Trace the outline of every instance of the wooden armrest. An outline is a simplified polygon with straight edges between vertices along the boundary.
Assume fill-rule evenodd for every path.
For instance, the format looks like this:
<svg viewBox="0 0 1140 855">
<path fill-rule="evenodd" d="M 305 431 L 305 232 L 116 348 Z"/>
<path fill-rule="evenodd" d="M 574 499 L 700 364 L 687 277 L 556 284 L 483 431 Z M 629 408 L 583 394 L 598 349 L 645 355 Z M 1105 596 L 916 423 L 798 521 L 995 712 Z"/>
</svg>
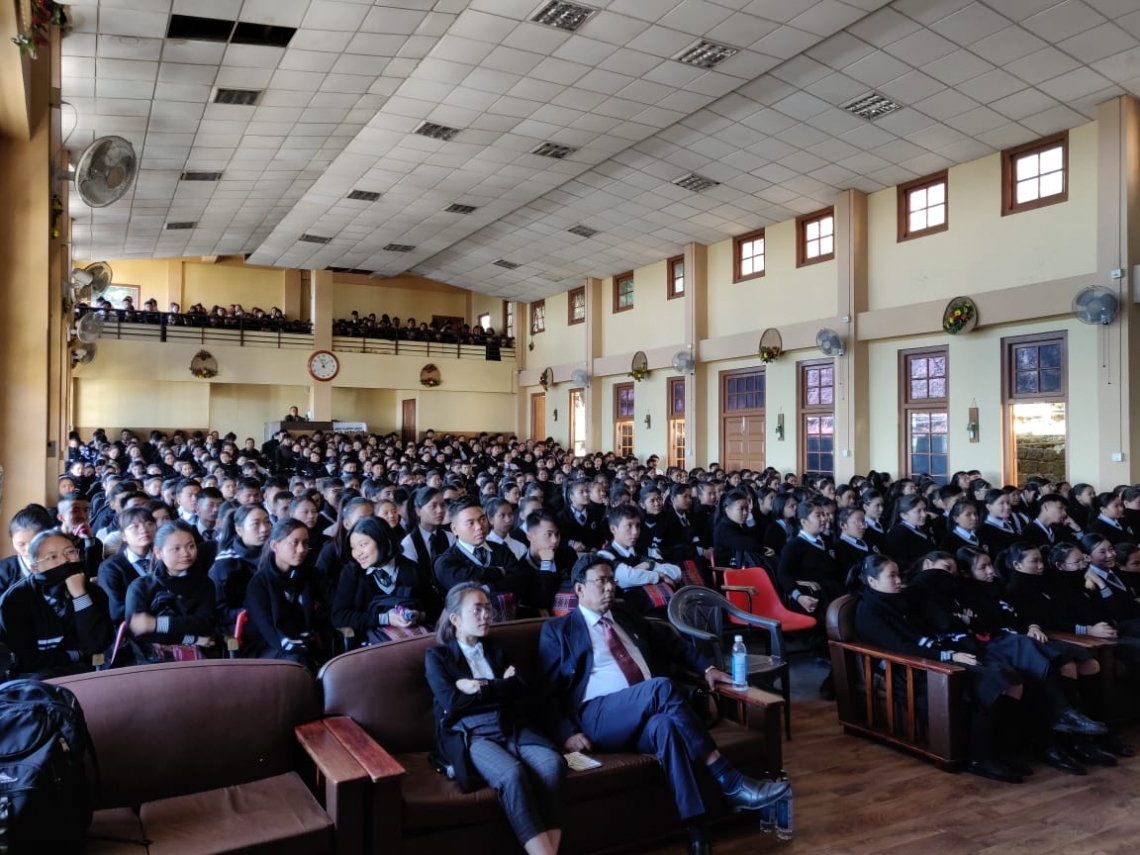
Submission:
<svg viewBox="0 0 1140 855">
<path fill-rule="evenodd" d="M 745 689 L 736 689 L 729 683 L 717 682 L 713 691 L 719 696 L 742 702 L 748 705 L 759 709 L 774 707 L 778 708 L 784 704 L 783 698 L 776 694 L 765 690 L 750 686 Z"/>
<path fill-rule="evenodd" d="M 1110 647 L 1115 646 L 1116 642 L 1112 639 L 1104 639 L 1086 635 L 1078 635 L 1074 633 L 1060 632 L 1054 632 L 1050 631 L 1046 633 L 1051 640 L 1061 641 L 1083 647 L 1092 650 L 1105 647 Z"/>
<path fill-rule="evenodd" d="M 354 630 L 350 627 L 337 627 L 337 631 L 346 639 L 353 639 L 355 636 Z"/>
<path fill-rule="evenodd" d="M 893 653 L 878 648 L 855 643 L 830 640 L 831 645 L 855 653 L 869 655 L 876 659 L 880 659 L 934 673 L 951 674 L 966 671 L 963 667 L 957 664 Z"/>
<path fill-rule="evenodd" d="M 295 733 L 298 741 L 327 781 L 338 785 L 355 781 L 363 781 L 369 774 L 354 758 L 352 754 L 325 725 L 323 719 L 296 726 Z"/>
<path fill-rule="evenodd" d="M 722 591 L 727 592 L 735 592 L 744 593 L 753 596 L 758 596 L 758 590 L 755 586 L 739 585 L 722 585 Z"/>
<path fill-rule="evenodd" d="M 371 738 L 357 723 L 347 716 L 340 716 L 323 719 L 324 726 L 341 744 L 371 779 L 374 784 L 383 780 L 398 778 L 406 775 L 406 770 L 382 747 Z"/>
</svg>

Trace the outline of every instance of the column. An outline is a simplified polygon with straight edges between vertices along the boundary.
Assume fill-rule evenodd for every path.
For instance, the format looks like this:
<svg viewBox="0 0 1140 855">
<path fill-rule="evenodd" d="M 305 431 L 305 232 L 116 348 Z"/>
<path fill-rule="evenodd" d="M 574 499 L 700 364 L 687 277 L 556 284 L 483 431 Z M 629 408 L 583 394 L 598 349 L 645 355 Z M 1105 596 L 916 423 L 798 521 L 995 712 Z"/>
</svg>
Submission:
<svg viewBox="0 0 1140 855">
<path fill-rule="evenodd" d="M 325 270 L 312 270 L 310 274 L 311 289 L 310 316 L 312 320 L 314 333 L 314 350 L 332 350 L 333 298 L 333 272 Z M 319 381 L 309 377 L 308 381 L 309 385 L 309 410 L 314 421 L 333 421 L 332 402 L 332 386 L 330 382 Z"/>
<path fill-rule="evenodd" d="M 841 193 L 834 206 L 835 214 L 837 277 L 837 314 L 847 322 L 837 331 L 844 340 L 845 354 L 835 359 L 836 378 L 835 425 L 835 475 L 837 483 L 847 482 L 854 474 L 868 471 L 870 450 L 869 435 L 869 376 L 868 343 L 857 340 L 857 313 L 867 310 L 867 197 L 862 191 L 848 190 Z"/>
<path fill-rule="evenodd" d="M 603 355 L 602 334 L 602 279 L 589 277 L 585 281 L 586 300 L 585 347 L 584 360 L 586 369 L 591 377 L 586 392 L 586 423 L 588 427 L 588 435 L 586 441 L 586 450 L 591 453 L 601 450 L 606 451 L 612 449 L 612 435 L 609 443 L 603 441 L 602 408 L 603 383 L 600 378 L 595 378 L 595 360 Z M 573 419 L 573 413 L 567 412 L 568 417 Z"/>
<path fill-rule="evenodd" d="M 698 343 L 708 335 L 707 245 L 691 243 L 684 247 L 684 344 L 689 348 L 696 364 L 699 359 Z M 693 373 L 685 378 L 685 442 L 686 458 L 682 465 L 689 470 L 698 465 L 705 466 L 708 461 L 698 460 L 696 450 L 708 430 L 708 385 L 703 368 L 697 363 Z"/>
</svg>

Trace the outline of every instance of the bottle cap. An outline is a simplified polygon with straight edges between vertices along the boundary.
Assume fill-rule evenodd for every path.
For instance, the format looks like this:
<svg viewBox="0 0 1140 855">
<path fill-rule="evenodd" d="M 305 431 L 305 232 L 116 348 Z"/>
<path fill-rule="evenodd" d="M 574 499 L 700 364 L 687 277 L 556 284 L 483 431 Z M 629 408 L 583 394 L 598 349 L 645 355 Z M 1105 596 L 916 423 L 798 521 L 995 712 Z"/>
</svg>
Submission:
<svg viewBox="0 0 1140 855">
<path fill-rule="evenodd" d="M 743 642 L 743 636 L 741 635 L 736 635 L 734 639 L 735 642 Z"/>
</svg>

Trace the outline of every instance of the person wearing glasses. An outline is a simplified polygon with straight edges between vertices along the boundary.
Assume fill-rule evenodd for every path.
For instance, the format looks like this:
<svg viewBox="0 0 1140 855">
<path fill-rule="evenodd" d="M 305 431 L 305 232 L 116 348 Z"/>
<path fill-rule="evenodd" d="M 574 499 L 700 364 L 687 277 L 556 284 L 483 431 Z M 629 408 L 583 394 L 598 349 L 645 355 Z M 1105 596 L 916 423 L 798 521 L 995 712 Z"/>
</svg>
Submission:
<svg viewBox="0 0 1140 855">
<path fill-rule="evenodd" d="M 112 638 L 112 625 L 109 617 L 107 596 L 99 587 L 89 584 L 81 553 L 71 538 L 56 528 L 39 533 L 28 546 L 28 557 L 32 573 L 11 587 L 0 600 L 0 640 L 8 645 L 15 657 L 15 671 L 10 675 L 42 679 L 93 670 L 92 656 L 107 649 Z"/>
<path fill-rule="evenodd" d="M 664 769 L 677 808 L 688 834 L 691 855 L 707 855 L 711 852 L 705 818 L 708 811 L 699 785 L 701 777 L 712 776 L 732 810 L 758 809 L 776 801 L 790 789 L 788 781 L 761 781 L 745 776 L 724 758 L 689 704 L 687 696 L 667 675 L 675 664 L 705 676 L 710 688 L 718 681 L 732 680 L 664 623 L 651 621 L 616 601 L 615 561 L 603 553 L 586 553 L 575 562 L 571 579 L 579 607 L 568 614 L 545 622 L 540 633 L 539 656 L 548 685 L 548 693 L 558 710 L 557 736 L 566 751 L 638 752 L 655 754 Z"/>
<path fill-rule="evenodd" d="M 489 637 L 492 618 L 490 601 L 482 585 L 468 581 L 449 589 L 437 630 L 438 645 L 427 651 L 425 665 L 427 679 L 433 692 L 440 765 L 445 767 L 464 793 L 474 792 L 485 783 L 494 789 L 516 836 L 528 855 L 552 855 L 558 851 L 561 838 L 562 793 L 567 765 L 553 743 L 528 724 L 524 708 L 532 693 L 502 647 Z"/>
</svg>

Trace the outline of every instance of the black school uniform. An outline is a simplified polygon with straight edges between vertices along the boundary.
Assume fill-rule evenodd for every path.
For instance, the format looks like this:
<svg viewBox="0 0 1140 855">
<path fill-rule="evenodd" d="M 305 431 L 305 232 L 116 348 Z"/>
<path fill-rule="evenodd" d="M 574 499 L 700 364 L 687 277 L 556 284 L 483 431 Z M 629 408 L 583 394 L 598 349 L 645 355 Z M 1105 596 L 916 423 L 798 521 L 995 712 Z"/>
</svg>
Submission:
<svg viewBox="0 0 1140 855">
<path fill-rule="evenodd" d="M 1113 547 L 1125 542 L 1136 543 L 1136 534 L 1122 521 L 1116 521 L 1110 520 L 1102 515 L 1090 521 L 1086 529 L 1088 533 L 1101 535 L 1110 541 Z"/>
<path fill-rule="evenodd" d="M 793 522 L 785 519 L 780 519 L 773 521 L 762 535 L 764 549 L 771 549 L 774 555 L 780 556 L 786 543 L 797 535 L 798 529 Z"/>
<path fill-rule="evenodd" d="M 298 662 L 313 670 L 324 659 L 320 641 L 327 628 L 327 598 L 313 570 L 305 565 L 284 575 L 272 565 L 255 573 L 248 586 L 244 605 L 249 617 L 240 652 L 242 657 L 284 659 Z"/>
<path fill-rule="evenodd" d="M 127 614 L 125 605 L 127 592 L 132 582 L 150 571 L 150 556 L 137 560 L 125 545 L 116 555 L 101 563 L 98 573 L 98 585 L 107 595 L 110 618 L 115 626 L 122 622 Z"/>
<path fill-rule="evenodd" d="M 716 523 L 713 530 L 714 566 L 728 568 L 743 568 L 763 566 L 764 553 L 760 536 L 761 532 L 758 528 L 739 524 L 733 521 L 726 516 L 722 516 Z"/>
<path fill-rule="evenodd" d="M 476 582 L 489 588 L 491 593 L 512 592 L 518 605 L 532 605 L 536 599 L 533 580 L 528 572 L 521 566 L 511 550 L 505 544 L 486 542 L 482 548 L 487 550 L 485 563 L 481 563 L 457 541 L 434 561 L 434 574 L 443 591 L 448 591 L 460 582 Z"/>
<path fill-rule="evenodd" d="M 808 595 L 820 601 L 814 614 L 822 619 L 830 602 L 844 593 L 844 580 L 837 565 L 833 552 L 825 546 L 814 545 L 803 534 L 789 539 L 780 556 L 777 572 L 777 578 L 786 600 L 792 608 L 802 613 L 804 609 L 797 600 L 797 595 Z M 819 587 L 818 591 L 800 587 L 799 582 L 814 582 Z"/>
<path fill-rule="evenodd" d="M 913 571 L 915 562 L 923 556 L 935 549 L 935 543 L 928 533 L 922 530 L 916 529 L 904 522 L 898 522 L 887 531 L 881 551 L 897 563 L 905 577 Z"/>
<path fill-rule="evenodd" d="M 1035 519 L 1022 530 L 1021 540 L 1034 546 L 1043 551 L 1056 543 L 1063 542 L 1070 537 L 1076 536 L 1065 526 L 1044 526 Z"/>
<path fill-rule="evenodd" d="M 441 613 L 447 589 L 442 588 L 434 573 L 434 564 L 436 559 L 450 548 L 456 539 L 454 535 L 441 527 L 429 534 L 417 525 L 400 542 L 398 551 L 415 564 L 419 580 L 418 587 L 427 598 L 422 604 L 423 609 L 430 617 L 432 621 Z"/>
<path fill-rule="evenodd" d="M 835 558 L 839 571 L 842 575 L 848 588 L 852 588 L 853 575 L 857 575 L 857 569 L 869 554 L 873 554 L 878 551 L 864 539 L 856 541 L 850 540 L 844 535 L 840 535 L 835 541 L 834 549 L 835 553 Z"/>
<path fill-rule="evenodd" d="M 958 549 L 969 547 L 989 554 L 987 545 L 981 541 L 976 532 L 966 532 L 956 526 L 948 530 L 940 542 L 939 549 L 953 555 L 957 553 Z"/>
<path fill-rule="evenodd" d="M 72 598 L 64 582 L 49 583 L 36 573 L 18 582 L 0 598 L 0 633 L 16 658 L 15 676 L 43 679 L 93 670 L 91 656 L 106 651 L 112 640 L 112 627 L 108 614 L 106 594 L 97 586 L 88 584 L 86 596 L 77 601 Z"/>
<path fill-rule="evenodd" d="M 213 636 L 216 631 L 215 587 L 209 578 L 187 572 L 179 576 L 170 575 L 164 568 L 158 567 L 155 572 L 138 578 L 131 583 L 126 595 L 125 609 L 126 619 L 137 613 L 148 613 L 157 619 L 156 631 L 134 637 L 135 645 L 141 661 L 157 661 L 152 644 L 194 644 L 199 637 Z"/>
<path fill-rule="evenodd" d="M 387 612 L 398 606 L 420 611 L 419 577 L 415 565 L 401 555 L 396 555 L 388 564 L 381 567 L 363 568 L 354 560 L 346 562 L 338 575 L 339 579 L 332 603 L 332 623 L 338 627 L 351 627 L 357 637 L 365 639 L 369 644 L 390 640 L 381 629 L 387 625 Z"/>
<path fill-rule="evenodd" d="M 245 607 L 247 587 L 257 569 L 257 564 L 262 547 L 250 547 L 245 545 L 240 538 L 236 538 L 230 547 L 220 552 L 209 571 L 208 576 L 215 586 L 217 615 L 217 624 L 226 633 L 233 633 L 238 615 Z"/>
<path fill-rule="evenodd" d="M 579 520 L 569 505 L 558 511 L 556 516 L 563 543 L 578 542 L 584 544 L 588 550 L 597 550 L 603 546 L 608 536 L 608 529 L 605 523 L 604 510 L 600 513 L 595 510 L 595 505 L 590 503 L 584 513 L 584 520 Z"/>
<path fill-rule="evenodd" d="M 980 541 L 987 547 L 986 551 L 992 558 L 996 558 L 1001 552 L 1020 540 L 1019 535 L 1011 529 L 1007 529 L 998 524 L 987 520 L 978 526 L 977 533 Z"/>
<path fill-rule="evenodd" d="M 20 581 L 26 574 L 21 558 L 17 555 L 13 555 L 0 560 L 0 596 L 16 583 Z"/>
</svg>

